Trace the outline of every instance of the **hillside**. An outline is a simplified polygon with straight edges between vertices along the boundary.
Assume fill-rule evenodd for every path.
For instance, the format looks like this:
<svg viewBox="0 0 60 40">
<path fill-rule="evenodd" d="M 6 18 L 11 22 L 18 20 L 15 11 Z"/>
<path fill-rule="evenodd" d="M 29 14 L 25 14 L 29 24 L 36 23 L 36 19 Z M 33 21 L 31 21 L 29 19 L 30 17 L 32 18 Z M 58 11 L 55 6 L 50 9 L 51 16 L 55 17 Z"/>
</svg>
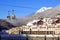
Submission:
<svg viewBox="0 0 60 40">
<path fill-rule="evenodd" d="M 2 19 L 0 19 L 0 28 L 1 30 L 5 29 L 9 29 L 13 27 L 15 27 L 15 26 L 8 22 Z"/>
<path fill-rule="evenodd" d="M 26 16 L 25 19 L 28 20 L 38 19 L 39 17 L 42 18 L 40 17 L 44 18 L 42 17 L 48 17 L 53 18 L 55 15 L 60 14 L 60 5 L 57 6 L 52 8 L 44 11 L 42 12 L 37 12 L 37 11 L 31 15 L 30 16 Z"/>
<path fill-rule="evenodd" d="M 15 20 L 10 20 L 10 23 L 16 26 L 26 25 L 29 21 L 40 18 L 48 17 L 52 18 L 58 14 L 60 14 L 60 5 L 59 5 L 55 7 L 43 7 L 35 12 L 30 14 L 30 15 L 25 16 L 27 17 L 22 18 L 18 18 L 14 21 Z M 41 13 L 41 11 L 42 11 L 42 12 Z M 9 21 L 9 20 L 8 19 L 8 21 Z"/>
</svg>

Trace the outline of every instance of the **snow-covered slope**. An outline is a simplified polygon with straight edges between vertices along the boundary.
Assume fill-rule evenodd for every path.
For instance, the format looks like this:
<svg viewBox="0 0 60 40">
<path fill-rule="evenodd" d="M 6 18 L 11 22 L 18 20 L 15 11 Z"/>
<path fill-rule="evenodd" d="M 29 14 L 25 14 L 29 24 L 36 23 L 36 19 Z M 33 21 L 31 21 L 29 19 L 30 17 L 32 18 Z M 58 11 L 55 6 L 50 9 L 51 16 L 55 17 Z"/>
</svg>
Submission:
<svg viewBox="0 0 60 40">
<path fill-rule="evenodd" d="M 43 7 L 36 11 L 36 12 L 29 16 L 27 16 L 23 19 L 30 20 L 32 20 L 37 19 L 43 17 L 41 18 L 46 17 L 48 17 L 53 18 L 55 15 L 60 14 L 60 5 L 59 5 L 55 7 Z"/>
<path fill-rule="evenodd" d="M 18 20 L 13 23 L 19 25 L 28 23 L 29 21 L 36 20 L 39 18 L 48 17 L 53 18 L 55 15 L 60 14 L 60 5 L 59 5 L 55 7 L 43 7 L 38 10 L 35 12 L 27 16 L 22 19 L 17 18 L 17 19 Z"/>
<path fill-rule="evenodd" d="M 36 11 L 39 12 L 43 12 L 49 9 L 52 9 L 52 7 L 43 7 L 38 10 Z"/>
<path fill-rule="evenodd" d="M 35 16 L 38 12 L 39 13 L 46 11 L 50 9 L 52 9 L 52 7 L 44 7 L 40 8 L 40 9 L 36 11 Z"/>
</svg>

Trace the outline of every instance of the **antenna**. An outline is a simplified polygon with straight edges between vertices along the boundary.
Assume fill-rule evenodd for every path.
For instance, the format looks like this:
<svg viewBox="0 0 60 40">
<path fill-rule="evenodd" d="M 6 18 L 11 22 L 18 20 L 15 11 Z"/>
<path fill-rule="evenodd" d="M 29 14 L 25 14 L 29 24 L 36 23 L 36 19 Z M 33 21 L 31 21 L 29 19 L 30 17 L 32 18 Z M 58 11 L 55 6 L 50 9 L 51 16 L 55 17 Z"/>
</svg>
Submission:
<svg viewBox="0 0 60 40">
<path fill-rule="evenodd" d="M 10 11 L 8 11 L 8 16 L 10 16 Z"/>
</svg>

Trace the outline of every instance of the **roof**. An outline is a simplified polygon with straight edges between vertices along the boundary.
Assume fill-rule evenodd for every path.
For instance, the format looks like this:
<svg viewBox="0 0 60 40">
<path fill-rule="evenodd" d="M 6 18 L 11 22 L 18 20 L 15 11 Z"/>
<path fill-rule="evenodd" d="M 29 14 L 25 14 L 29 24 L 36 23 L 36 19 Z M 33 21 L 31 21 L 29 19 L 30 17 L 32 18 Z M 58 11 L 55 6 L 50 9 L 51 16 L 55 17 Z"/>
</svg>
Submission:
<svg viewBox="0 0 60 40">
<path fill-rule="evenodd" d="M 60 23 L 60 18 L 57 19 L 57 20 L 52 23 L 52 24 L 59 23 Z"/>
<path fill-rule="evenodd" d="M 43 21 L 41 20 L 37 22 L 37 25 L 42 25 L 43 23 Z"/>
</svg>

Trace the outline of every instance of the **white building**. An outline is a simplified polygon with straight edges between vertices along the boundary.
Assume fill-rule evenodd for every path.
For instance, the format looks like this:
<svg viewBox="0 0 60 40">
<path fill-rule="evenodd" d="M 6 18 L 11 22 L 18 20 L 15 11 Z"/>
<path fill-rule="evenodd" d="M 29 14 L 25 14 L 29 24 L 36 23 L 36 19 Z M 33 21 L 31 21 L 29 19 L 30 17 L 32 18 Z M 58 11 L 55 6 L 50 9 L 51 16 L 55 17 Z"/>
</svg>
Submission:
<svg viewBox="0 0 60 40">
<path fill-rule="evenodd" d="M 44 18 L 43 21 L 49 25 L 51 25 L 51 24 L 53 21 L 53 19 L 49 18 Z"/>
</svg>

